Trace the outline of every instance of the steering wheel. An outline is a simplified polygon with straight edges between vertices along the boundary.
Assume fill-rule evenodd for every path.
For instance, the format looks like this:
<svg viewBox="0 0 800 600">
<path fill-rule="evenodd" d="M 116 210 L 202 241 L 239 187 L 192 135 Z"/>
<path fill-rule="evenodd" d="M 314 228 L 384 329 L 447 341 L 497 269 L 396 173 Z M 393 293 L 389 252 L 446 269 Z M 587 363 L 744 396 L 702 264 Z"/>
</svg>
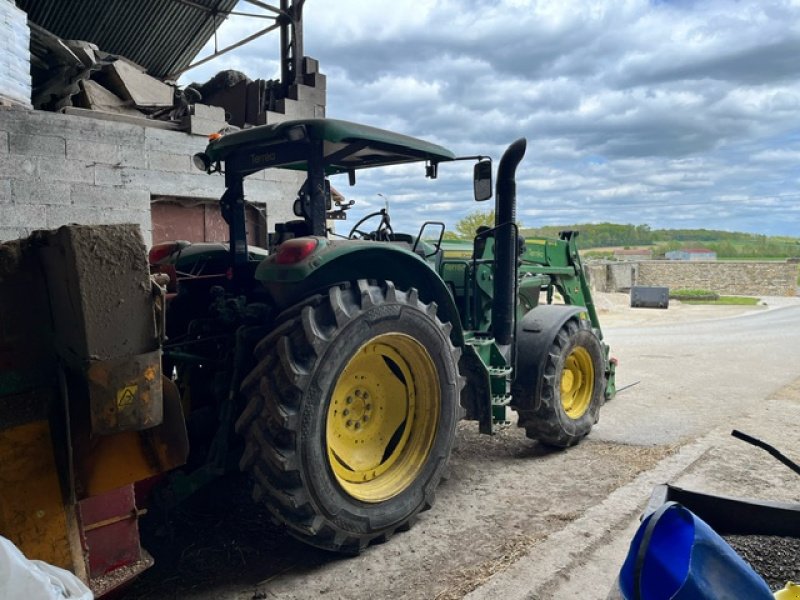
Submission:
<svg viewBox="0 0 800 600">
<path fill-rule="evenodd" d="M 357 222 L 350 231 L 347 237 L 350 239 L 361 239 L 369 240 L 388 241 L 393 233 L 388 213 L 385 208 L 380 210 L 366 215 Z M 366 222 L 380 215 L 380 221 L 377 229 L 372 232 L 368 232 L 361 229 L 361 226 Z"/>
</svg>

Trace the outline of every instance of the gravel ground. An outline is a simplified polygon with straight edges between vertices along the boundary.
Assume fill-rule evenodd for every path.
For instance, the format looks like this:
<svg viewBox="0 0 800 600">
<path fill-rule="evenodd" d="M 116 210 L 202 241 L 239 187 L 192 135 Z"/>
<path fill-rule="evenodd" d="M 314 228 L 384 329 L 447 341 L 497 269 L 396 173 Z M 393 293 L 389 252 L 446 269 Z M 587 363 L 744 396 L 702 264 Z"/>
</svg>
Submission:
<svg viewBox="0 0 800 600">
<path fill-rule="evenodd" d="M 783 589 L 788 581 L 800 581 L 800 538 L 776 536 L 738 535 L 723 536 L 728 543 L 767 583 L 772 591 Z"/>
</svg>

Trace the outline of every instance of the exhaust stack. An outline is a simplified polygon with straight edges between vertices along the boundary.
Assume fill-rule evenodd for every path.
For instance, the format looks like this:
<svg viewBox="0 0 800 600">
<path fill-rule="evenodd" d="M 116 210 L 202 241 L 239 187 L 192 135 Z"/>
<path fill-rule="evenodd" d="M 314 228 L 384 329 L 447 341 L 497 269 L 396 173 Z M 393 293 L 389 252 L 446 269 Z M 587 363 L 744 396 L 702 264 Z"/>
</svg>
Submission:
<svg viewBox="0 0 800 600">
<path fill-rule="evenodd" d="M 508 345 L 512 342 L 514 314 L 516 302 L 517 274 L 516 248 L 517 242 L 516 228 L 509 225 L 516 221 L 516 193 L 515 172 L 526 151 L 526 138 L 520 138 L 511 144 L 501 158 L 497 174 L 496 193 L 495 248 L 496 264 L 494 281 L 492 309 L 492 333 L 498 345 Z"/>
</svg>

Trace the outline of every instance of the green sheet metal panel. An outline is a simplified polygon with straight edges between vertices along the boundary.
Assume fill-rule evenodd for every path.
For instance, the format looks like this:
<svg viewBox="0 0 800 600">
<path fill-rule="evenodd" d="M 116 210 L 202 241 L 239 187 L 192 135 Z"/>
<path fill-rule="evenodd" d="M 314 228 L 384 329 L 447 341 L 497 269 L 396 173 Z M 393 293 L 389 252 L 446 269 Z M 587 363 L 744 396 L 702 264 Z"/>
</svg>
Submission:
<svg viewBox="0 0 800 600">
<path fill-rule="evenodd" d="M 291 145 L 292 137 L 301 136 L 304 128 L 306 139 L 323 140 L 326 170 L 329 174 L 345 172 L 354 169 L 424 160 L 439 162 L 455 159 L 454 153 L 444 147 L 416 138 L 365 125 L 334 119 L 308 119 L 288 121 L 276 124 L 255 127 L 227 134 L 209 143 L 206 153 L 212 161 L 224 160 L 241 150 L 247 152 L 265 152 L 264 165 L 272 168 L 306 169 L 305 153 L 296 153 L 303 158 L 292 158 L 293 153 L 288 153 L 286 159 L 271 156 L 270 147 Z M 351 154 L 339 155 L 341 150 L 354 144 L 363 146 Z"/>
</svg>

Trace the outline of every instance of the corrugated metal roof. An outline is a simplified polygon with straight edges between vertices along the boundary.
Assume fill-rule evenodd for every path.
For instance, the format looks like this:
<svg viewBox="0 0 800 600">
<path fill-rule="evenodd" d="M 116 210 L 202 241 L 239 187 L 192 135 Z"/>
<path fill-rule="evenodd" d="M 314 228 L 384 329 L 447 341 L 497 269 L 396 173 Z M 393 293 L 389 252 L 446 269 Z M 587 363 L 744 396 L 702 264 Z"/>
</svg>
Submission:
<svg viewBox="0 0 800 600">
<path fill-rule="evenodd" d="M 64 39 L 84 40 L 94 43 L 103 51 L 121 55 L 146 68 L 150 75 L 161 78 L 180 70 L 189 64 L 223 21 L 225 16 L 236 4 L 238 0 L 193 0 L 185 3 L 178 0 L 17 0 L 17 5 L 27 12 L 30 20 Z"/>
</svg>

